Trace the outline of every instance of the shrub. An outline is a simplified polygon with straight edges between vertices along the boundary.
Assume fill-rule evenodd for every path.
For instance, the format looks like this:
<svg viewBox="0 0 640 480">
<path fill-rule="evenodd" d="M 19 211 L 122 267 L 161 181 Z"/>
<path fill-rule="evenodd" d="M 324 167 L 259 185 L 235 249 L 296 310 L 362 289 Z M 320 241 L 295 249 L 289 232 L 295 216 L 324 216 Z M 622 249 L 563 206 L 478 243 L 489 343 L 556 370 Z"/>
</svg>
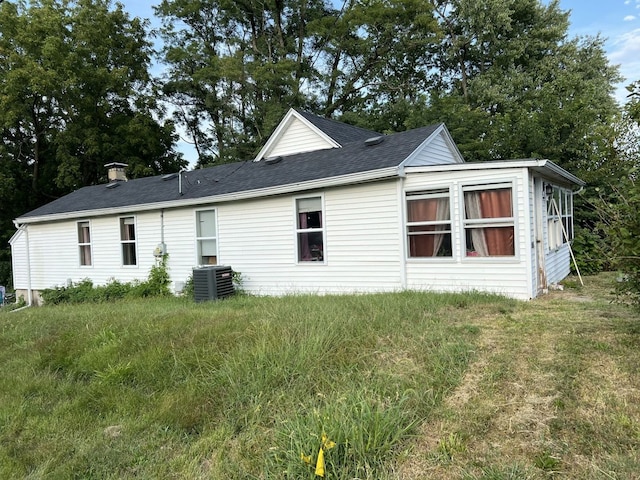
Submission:
<svg viewBox="0 0 640 480">
<path fill-rule="evenodd" d="M 52 305 L 65 303 L 72 304 L 92 302 L 105 302 L 125 298 L 136 298 L 156 296 L 166 296 L 171 294 L 169 287 L 170 279 L 167 268 L 165 255 L 160 264 L 151 268 L 148 279 L 143 282 L 124 283 L 114 279 L 103 286 L 94 286 L 90 279 L 85 279 L 77 283 L 70 282 L 67 286 L 62 286 L 44 290 L 40 293 L 45 303 Z"/>
</svg>

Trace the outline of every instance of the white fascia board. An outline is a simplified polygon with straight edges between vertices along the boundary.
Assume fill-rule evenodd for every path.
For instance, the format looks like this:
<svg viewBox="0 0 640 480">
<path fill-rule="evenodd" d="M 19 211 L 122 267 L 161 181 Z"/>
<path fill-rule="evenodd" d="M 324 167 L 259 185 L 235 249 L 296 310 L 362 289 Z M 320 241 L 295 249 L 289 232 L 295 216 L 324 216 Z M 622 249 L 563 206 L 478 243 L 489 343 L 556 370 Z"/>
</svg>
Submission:
<svg viewBox="0 0 640 480">
<path fill-rule="evenodd" d="M 585 185 L 585 182 L 547 159 L 527 159 L 523 160 L 509 160 L 499 161 L 477 162 L 457 164 L 427 166 L 405 167 L 405 173 L 423 173 L 449 171 L 498 170 L 502 169 L 525 168 L 534 170 L 544 175 L 548 175 L 565 180 L 566 182 L 575 184 L 581 186 Z"/>
<path fill-rule="evenodd" d="M 24 231 L 23 227 L 22 229 L 19 223 L 14 222 L 14 226 L 15 225 L 17 229 L 16 231 L 9 240 L 8 243 L 12 246 L 22 235 Z"/>
<path fill-rule="evenodd" d="M 305 118 L 294 109 L 290 108 L 284 118 L 283 118 L 274 132 L 269 138 L 263 147 L 253 161 L 256 162 L 262 160 L 266 155 L 280 139 L 295 117 L 306 126 L 312 130 L 318 136 L 328 143 L 328 148 L 341 148 L 341 145 L 323 132 Z"/>
<path fill-rule="evenodd" d="M 113 208 L 76 211 L 42 216 L 17 218 L 14 222 L 18 224 L 29 224 L 67 220 L 84 217 L 95 217 L 156 210 L 194 206 L 206 204 L 221 203 L 258 198 L 324 188 L 356 184 L 397 177 L 400 171 L 396 166 L 387 168 L 346 175 L 272 187 L 213 196 L 146 204 L 139 204 Z"/>
</svg>

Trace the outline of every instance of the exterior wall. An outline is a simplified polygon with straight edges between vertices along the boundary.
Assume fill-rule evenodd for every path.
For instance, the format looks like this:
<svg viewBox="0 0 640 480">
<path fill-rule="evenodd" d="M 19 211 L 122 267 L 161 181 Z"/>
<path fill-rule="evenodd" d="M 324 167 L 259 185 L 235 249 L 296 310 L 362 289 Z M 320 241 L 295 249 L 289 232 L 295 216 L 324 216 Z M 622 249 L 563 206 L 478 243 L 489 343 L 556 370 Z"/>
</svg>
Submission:
<svg viewBox="0 0 640 480">
<path fill-rule="evenodd" d="M 328 142 L 320 137 L 301 121 L 297 118 L 293 117 L 291 123 L 268 153 L 266 155 L 270 157 L 282 155 L 283 156 L 292 154 L 324 149 L 333 147 Z"/>
<path fill-rule="evenodd" d="M 398 211 L 396 199 L 396 181 L 319 191 L 324 200 L 325 244 L 324 248 L 325 262 L 296 262 L 295 197 L 287 196 L 244 202 L 240 204 L 224 205 L 219 208 L 219 263 L 227 264 L 242 274 L 244 289 L 259 294 L 281 294 L 299 292 L 331 293 L 382 291 L 400 289 L 400 235 L 398 229 Z"/>
<path fill-rule="evenodd" d="M 26 287 L 28 285 L 27 250 L 27 236 L 26 232 L 20 230 L 10 239 L 14 288 L 18 290 L 18 286 L 23 285 Z"/>
<path fill-rule="evenodd" d="M 561 281 L 570 274 L 570 263 L 571 261 L 568 243 L 563 245 L 554 250 L 546 252 L 545 259 L 547 283 L 547 286 Z"/>
<path fill-rule="evenodd" d="M 389 181 L 344 188 L 333 189 L 303 196 L 321 194 L 324 200 L 325 250 L 326 262 L 296 262 L 296 233 L 295 196 L 288 195 L 241 202 L 166 210 L 147 212 L 135 215 L 138 266 L 122 266 L 118 216 L 83 219 L 91 222 L 92 266 L 80 266 L 76 220 L 29 226 L 31 249 L 32 280 L 31 288 L 36 291 L 90 278 L 96 284 L 104 284 L 115 278 L 121 281 L 144 280 L 155 262 L 153 251 L 160 242 L 164 229 L 164 242 L 167 248 L 169 273 L 173 283 L 187 281 L 197 261 L 195 217 L 196 210 L 216 208 L 218 224 L 218 264 L 228 265 L 243 275 L 243 288 L 257 294 L 282 294 L 299 292 L 332 293 L 381 291 L 400 289 L 400 247 L 402 239 L 398 226 L 397 181 Z M 28 289 L 26 277 L 16 277 L 16 289 Z M 14 271 L 26 272 L 26 262 Z"/>
<path fill-rule="evenodd" d="M 217 219 L 218 264 L 230 266 L 242 275 L 244 289 L 255 294 L 277 295 L 300 292 L 330 293 L 390 291 L 406 288 L 439 291 L 482 290 L 527 300 L 535 295 L 534 215 L 535 195 L 526 167 L 486 171 L 466 170 L 450 172 L 409 173 L 406 178 L 309 192 L 299 196 L 321 196 L 323 201 L 324 262 L 298 262 L 296 255 L 296 195 L 282 195 L 238 202 L 151 211 L 135 215 L 138 266 L 122 266 L 118 215 L 76 219 L 91 221 L 92 266 L 80 266 L 76 220 L 28 225 L 32 289 L 36 291 L 90 278 L 97 284 L 103 284 L 114 278 L 124 282 L 147 279 L 150 268 L 155 264 L 154 249 L 163 239 L 167 249 L 169 273 L 174 284 L 187 281 L 196 263 L 196 210 L 216 208 Z M 463 186 L 500 183 L 511 182 L 513 186 L 515 233 L 515 257 L 469 257 L 465 255 L 463 217 Z M 449 258 L 407 258 L 405 224 L 405 192 L 447 187 L 451 190 L 453 256 Z M 15 288 L 19 291 L 28 289 L 26 245 L 26 234 L 17 234 L 12 240 Z M 569 273 L 569 258 L 566 245 L 546 254 L 548 283 L 558 281 Z"/>
<path fill-rule="evenodd" d="M 421 190 L 427 188 L 451 188 L 452 214 L 452 232 L 453 254 L 451 258 L 407 258 L 407 288 L 440 291 L 457 291 L 476 290 L 492 292 L 522 299 L 532 298 L 530 242 L 532 238 L 528 189 L 528 177 L 526 169 L 506 169 L 492 172 L 475 171 L 410 174 L 405 183 L 404 191 Z M 463 218 L 464 211 L 462 185 L 494 184 L 512 181 L 513 188 L 515 232 L 515 257 L 468 257 L 465 252 Z"/>
</svg>

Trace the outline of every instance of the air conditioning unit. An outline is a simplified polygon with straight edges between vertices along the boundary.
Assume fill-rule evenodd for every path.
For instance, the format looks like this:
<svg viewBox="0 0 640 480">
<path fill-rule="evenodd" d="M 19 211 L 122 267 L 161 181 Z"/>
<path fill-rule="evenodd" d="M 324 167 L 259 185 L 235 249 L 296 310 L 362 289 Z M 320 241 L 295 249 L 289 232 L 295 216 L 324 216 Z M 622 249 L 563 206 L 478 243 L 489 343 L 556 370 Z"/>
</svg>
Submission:
<svg viewBox="0 0 640 480">
<path fill-rule="evenodd" d="M 212 301 L 230 296 L 234 293 L 232 269 L 228 266 L 207 266 L 193 269 L 194 298 L 196 302 Z"/>
</svg>

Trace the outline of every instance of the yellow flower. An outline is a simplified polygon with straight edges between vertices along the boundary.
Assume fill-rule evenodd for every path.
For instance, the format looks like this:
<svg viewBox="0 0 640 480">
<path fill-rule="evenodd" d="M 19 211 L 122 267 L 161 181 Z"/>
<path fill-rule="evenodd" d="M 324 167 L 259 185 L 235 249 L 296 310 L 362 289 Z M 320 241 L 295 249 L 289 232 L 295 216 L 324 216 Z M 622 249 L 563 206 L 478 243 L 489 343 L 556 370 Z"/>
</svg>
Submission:
<svg viewBox="0 0 640 480">
<path fill-rule="evenodd" d="M 323 432 L 321 439 L 321 445 L 319 451 L 317 460 L 316 465 L 315 475 L 320 477 L 324 477 L 325 472 L 324 449 L 328 450 L 335 447 L 336 443 L 330 440 L 327 435 Z"/>
<path fill-rule="evenodd" d="M 327 435 L 323 433 L 322 436 L 322 446 L 326 449 L 328 450 L 335 447 L 336 445 L 334 441 L 329 440 Z"/>
<path fill-rule="evenodd" d="M 310 455 L 308 456 L 301 452 L 300 457 L 303 462 L 308 465 L 312 464 L 311 463 L 311 457 Z"/>
</svg>

